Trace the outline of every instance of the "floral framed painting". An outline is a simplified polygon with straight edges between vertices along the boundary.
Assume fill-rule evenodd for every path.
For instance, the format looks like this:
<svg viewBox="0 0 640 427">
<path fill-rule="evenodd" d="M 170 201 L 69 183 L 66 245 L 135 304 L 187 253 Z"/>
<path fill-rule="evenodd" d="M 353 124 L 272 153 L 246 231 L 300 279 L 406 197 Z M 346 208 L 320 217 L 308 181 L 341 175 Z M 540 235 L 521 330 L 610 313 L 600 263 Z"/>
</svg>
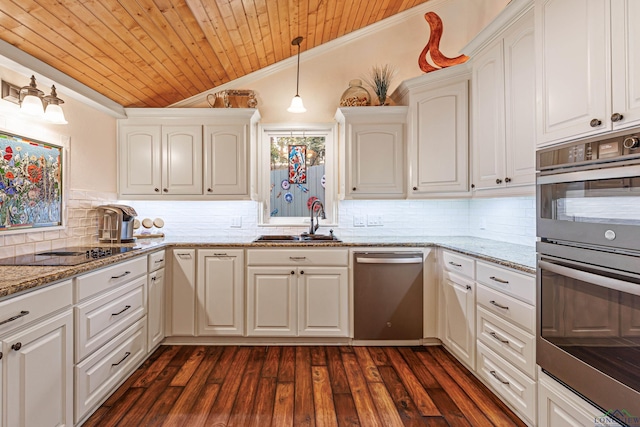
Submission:
<svg viewBox="0 0 640 427">
<path fill-rule="evenodd" d="M 63 160 L 63 147 L 0 131 L 0 233 L 5 231 L 31 228 L 58 227 L 62 225 L 63 202 L 62 164 Z"/>
</svg>

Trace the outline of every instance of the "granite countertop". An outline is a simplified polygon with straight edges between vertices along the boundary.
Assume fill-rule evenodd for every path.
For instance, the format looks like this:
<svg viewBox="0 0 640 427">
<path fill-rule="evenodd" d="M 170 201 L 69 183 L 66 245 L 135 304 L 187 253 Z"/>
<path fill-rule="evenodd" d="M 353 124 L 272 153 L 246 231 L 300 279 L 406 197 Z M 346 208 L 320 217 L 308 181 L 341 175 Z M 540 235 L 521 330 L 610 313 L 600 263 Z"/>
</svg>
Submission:
<svg viewBox="0 0 640 427">
<path fill-rule="evenodd" d="M 30 290 L 125 260 L 166 248 L 178 247 L 201 248 L 217 247 L 254 248 L 276 247 L 280 248 L 297 247 L 441 247 L 527 273 L 535 275 L 536 259 L 535 247 L 508 243 L 472 237 L 417 236 L 419 237 L 355 237 L 341 238 L 342 242 L 300 242 L 296 243 L 288 242 L 281 243 L 267 242 L 253 243 L 253 237 L 238 237 L 234 238 L 206 237 L 182 239 L 178 238 L 150 239 L 139 239 L 135 244 L 136 250 L 74 266 L 0 266 L 0 300 L 15 294 Z"/>
</svg>

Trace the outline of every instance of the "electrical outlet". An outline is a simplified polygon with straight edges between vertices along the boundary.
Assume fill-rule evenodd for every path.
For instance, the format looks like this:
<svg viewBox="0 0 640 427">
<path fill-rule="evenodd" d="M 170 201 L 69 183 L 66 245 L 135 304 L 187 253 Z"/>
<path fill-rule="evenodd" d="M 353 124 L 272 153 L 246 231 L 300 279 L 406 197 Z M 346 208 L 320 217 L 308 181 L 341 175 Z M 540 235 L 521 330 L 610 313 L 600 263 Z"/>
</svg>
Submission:
<svg viewBox="0 0 640 427">
<path fill-rule="evenodd" d="M 382 215 L 368 215 L 367 218 L 367 226 L 371 227 L 372 226 L 383 226 L 383 220 Z"/>
<path fill-rule="evenodd" d="M 364 227 L 365 225 L 365 219 L 364 215 L 354 215 L 353 218 L 353 226 L 356 227 Z"/>
<path fill-rule="evenodd" d="M 242 217 L 238 216 L 239 217 L 232 217 L 231 219 L 231 223 L 230 227 L 233 228 L 241 228 L 242 226 Z"/>
<path fill-rule="evenodd" d="M 481 216 L 479 223 L 479 227 L 481 230 L 485 230 L 487 229 L 487 225 L 486 218 L 482 217 Z"/>
</svg>

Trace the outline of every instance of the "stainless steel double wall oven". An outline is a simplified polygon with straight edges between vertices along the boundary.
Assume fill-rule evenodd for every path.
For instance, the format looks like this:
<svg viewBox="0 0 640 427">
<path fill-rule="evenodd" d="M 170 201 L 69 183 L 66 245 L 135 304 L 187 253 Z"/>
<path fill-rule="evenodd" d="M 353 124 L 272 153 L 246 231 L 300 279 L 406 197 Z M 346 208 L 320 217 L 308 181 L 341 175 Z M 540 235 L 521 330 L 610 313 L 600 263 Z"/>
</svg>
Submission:
<svg viewBox="0 0 640 427">
<path fill-rule="evenodd" d="M 537 244 L 538 257 L 537 280 L 537 363 L 546 372 L 604 411 L 640 417 L 640 130 L 634 134 L 621 134 L 608 137 L 604 140 L 587 140 L 542 150 L 537 153 L 537 233 L 540 240 Z"/>
</svg>

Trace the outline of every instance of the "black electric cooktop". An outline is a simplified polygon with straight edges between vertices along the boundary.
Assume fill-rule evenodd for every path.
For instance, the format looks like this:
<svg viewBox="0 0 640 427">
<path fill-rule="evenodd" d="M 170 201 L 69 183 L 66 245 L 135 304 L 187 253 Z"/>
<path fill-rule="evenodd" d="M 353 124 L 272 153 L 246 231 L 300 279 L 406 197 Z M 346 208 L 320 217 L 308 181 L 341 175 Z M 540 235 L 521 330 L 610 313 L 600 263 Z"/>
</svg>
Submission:
<svg viewBox="0 0 640 427">
<path fill-rule="evenodd" d="M 57 249 L 55 250 L 0 259 L 0 265 L 22 266 L 72 266 L 111 256 L 128 252 L 135 250 L 140 248 L 119 246 L 121 247 L 70 247 Z"/>
</svg>

